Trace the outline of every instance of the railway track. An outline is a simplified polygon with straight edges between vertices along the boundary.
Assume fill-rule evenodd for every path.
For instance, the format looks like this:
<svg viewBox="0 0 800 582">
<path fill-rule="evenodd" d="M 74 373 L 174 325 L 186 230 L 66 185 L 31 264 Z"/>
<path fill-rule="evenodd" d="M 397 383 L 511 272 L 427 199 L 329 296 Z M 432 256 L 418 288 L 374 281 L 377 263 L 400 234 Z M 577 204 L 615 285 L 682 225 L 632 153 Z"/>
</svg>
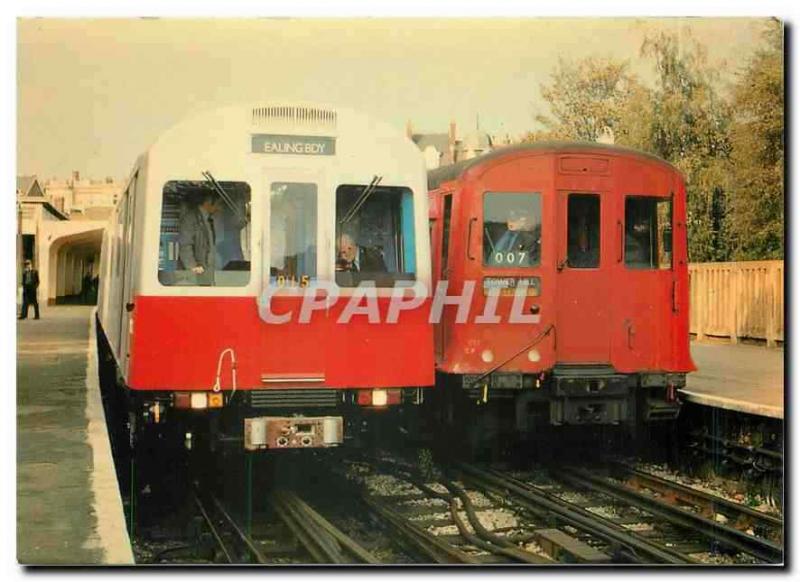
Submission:
<svg viewBox="0 0 800 582">
<path fill-rule="evenodd" d="M 783 558 L 783 524 L 781 519 L 754 510 L 745 505 L 734 503 L 720 497 L 667 480 L 623 464 L 612 464 L 609 478 L 600 476 L 583 469 L 563 469 L 556 472 L 556 476 L 606 494 L 616 499 L 634 504 L 679 526 L 690 529 L 731 549 L 751 555 L 766 563 L 780 563 Z"/>
<path fill-rule="evenodd" d="M 545 480 L 513 478 L 494 472 L 488 472 L 496 484 L 517 495 L 557 510 L 558 501 L 567 501 L 574 506 L 566 517 L 577 527 L 584 527 L 588 532 L 593 525 L 577 523 L 576 517 L 587 518 L 586 512 L 603 515 L 607 526 L 618 532 L 613 537 L 618 537 L 622 530 L 628 530 L 619 541 L 655 563 L 682 563 L 707 562 L 703 557 L 728 556 L 732 563 L 781 563 L 783 559 L 782 545 L 773 538 L 781 532 L 780 520 L 728 501 L 619 464 L 610 464 L 616 479 L 603 475 L 599 471 L 580 468 L 550 468 Z M 765 538 L 755 535 L 754 523 L 758 524 L 758 531 L 766 532 Z M 608 536 L 611 532 L 604 528 L 595 535 Z M 485 479 L 478 469 L 465 466 L 465 470 L 475 472 Z"/>
<path fill-rule="evenodd" d="M 378 559 L 326 519 L 295 493 L 284 490 L 271 492 L 269 500 L 277 516 L 287 529 L 296 543 L 286 543 L 286 536 L 280 535 L 279 529 L 265 528 L 274 530 L 270 536 L 248 534 L 246 529 L 223 505 L 216 497 L 209 495 L 202 497 L 195 492 L 194 501 L 218 547 L 218 560 L 224 563 L 273 565 L 291 563 L 344 564 L 379 564 Z"/>
</svg>

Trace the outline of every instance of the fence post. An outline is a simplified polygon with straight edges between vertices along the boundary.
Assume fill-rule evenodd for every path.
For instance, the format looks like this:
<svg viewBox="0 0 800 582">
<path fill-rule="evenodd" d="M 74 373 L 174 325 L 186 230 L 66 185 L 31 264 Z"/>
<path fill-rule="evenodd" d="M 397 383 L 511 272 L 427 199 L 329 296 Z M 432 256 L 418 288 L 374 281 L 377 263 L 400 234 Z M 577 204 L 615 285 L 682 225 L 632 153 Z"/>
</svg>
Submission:
<svg viewBox="0 0 800 582">
<path fill-rule="evenodd" d="M 727 311 L 728 315 L 728 327 L 730 335 L 730 344 L 738 344 L 738 320 L 737 316 L 738 306 L 738 285 L 740 269 L 739 265 L 730 264 L 728 271 L 728 280 L 727 291 L 728 307 Z"/>
<path fill-rule="evenodd" d="M 766 328 L 766 339 L 767 347 L 776 347 L 777 343 L 777 305 L 779 281 L 776 281 L 779 272 L 775 264 L 770 264 L 768 268 L 767 285 L 767 294 L 768 304 Z"/>
<path fill-rule="evenodd" d="M 698 300 L 697 311 L 697 341 L 706 341 L 706 336 L 707 302 L 706 297 L 707 287 L 706 272 L 703 268 L 698 266 L 694 273 L 694 279 L 697 284 L 696 289 L 697 289 L 696 296 Z"/>
</svg>

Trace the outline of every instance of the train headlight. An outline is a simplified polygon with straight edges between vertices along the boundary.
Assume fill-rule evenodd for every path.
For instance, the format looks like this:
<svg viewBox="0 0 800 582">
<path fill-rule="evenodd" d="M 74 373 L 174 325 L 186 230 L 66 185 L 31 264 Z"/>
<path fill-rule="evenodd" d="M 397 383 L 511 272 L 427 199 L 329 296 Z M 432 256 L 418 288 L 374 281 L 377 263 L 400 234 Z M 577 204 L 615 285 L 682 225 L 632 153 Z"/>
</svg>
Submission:
<svg viewBox="0 0 800 582">
<path fill-rule="evenodd" d="M 537 349 L 531 349 L 528 353 L 528 358 L 530 362 L 538 362 L 541 360 L 541 356 Z"/>
<path fill-rule="evenodd" d="M 481 352 L 481 358 L 485 363 L 489 363 L 493 362 L 494 358 L 494 354 L 493 354 L 492 350 L 486 349 Z"/>
<path fill-rule="evenodd" d="M 206 393 L 202 392 L 193 392 L 191 395 L 190 405 L 192 409 L 204 409 L 208 407 L 208 398 Z"/>
<path fill-rule="evenodd" d="M 372 390 L 372 406 L 386 406 L 388 402 L 388 395 L 386 390 L 378 389 Z"/>
</svg>

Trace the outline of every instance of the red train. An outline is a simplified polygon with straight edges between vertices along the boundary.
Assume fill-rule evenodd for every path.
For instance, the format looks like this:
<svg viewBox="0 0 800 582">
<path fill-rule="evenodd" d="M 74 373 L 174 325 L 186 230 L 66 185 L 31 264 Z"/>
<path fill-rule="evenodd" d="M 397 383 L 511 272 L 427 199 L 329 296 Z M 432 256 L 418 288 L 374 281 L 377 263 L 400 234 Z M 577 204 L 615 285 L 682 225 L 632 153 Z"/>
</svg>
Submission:
<svg viewBox="0 0 800 582">
<path fill-rule="evenodd" d="M 600 144 L 544 143 L 510 147 L 428 172 L 433 282 L 448 281 L 449 293 L 469 295 L 470 315 L 465 323 L 458 323 L 458 305 L 448 305 L 434 329 L 438 401 L 452 422 L 471 422 L 459 413 L 480 411 L 498 425 L 525 433 L 540 425 L 618 425 L 632 427 L 644 422 L 674 419 L 680 410 L 676 390 L 685 385 L 685 374 L 695 369 L 689 353 L 686 194 L 682 175 L 664 160 L 633 150 Z M 513 323 L 507 320 L 514 307 L 525 322 Z"/>
</svg>

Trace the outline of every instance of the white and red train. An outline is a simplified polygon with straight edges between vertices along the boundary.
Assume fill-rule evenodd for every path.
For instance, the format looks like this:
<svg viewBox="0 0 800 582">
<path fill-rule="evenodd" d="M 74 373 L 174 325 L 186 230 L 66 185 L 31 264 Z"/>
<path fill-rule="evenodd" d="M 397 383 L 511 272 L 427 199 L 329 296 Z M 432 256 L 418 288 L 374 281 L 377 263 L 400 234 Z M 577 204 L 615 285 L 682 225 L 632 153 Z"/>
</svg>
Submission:
<svg viewBox="0 0 800 582">
<path fill-rule="evenodd" d="M 434 385 L 433 327 L 428 321 L 429 301 L 401 312 L 396 322 L 386 323 L 385 315 L 395 282 L 416 282 L 431 288 L 426 176 L 422 154 L 400 131 L 352 111 L 320 106 L 258 104 L 220 108 L 191 118 L 170 128 L 137 160 L 104 239 L 98 305 L 98 334 L 101 351 L 123 398 L 132 437 L 154 431 L 183 439 L 240 440 L 246 450 L 336 446 L 357 433 L 375 415 L 403 414 L 422 403 L 424 388 Z M 342 324 L 340 317 L 361 279 L 374 279 L 382 324 L 357 316 Z M 302 290 L 318 288 L 320 299 L 334 287 L 341 300 L 308 313 L 308 323 L 297 322 Z M 266 291 L 272 295 L 271 310 L 277 315 L 296 314 L 283 324 L 265 323 L 258 300 Z M 337 247 L 345 240 L 355 247 L 358 258 L 345 270 Z"/>
</svg>

